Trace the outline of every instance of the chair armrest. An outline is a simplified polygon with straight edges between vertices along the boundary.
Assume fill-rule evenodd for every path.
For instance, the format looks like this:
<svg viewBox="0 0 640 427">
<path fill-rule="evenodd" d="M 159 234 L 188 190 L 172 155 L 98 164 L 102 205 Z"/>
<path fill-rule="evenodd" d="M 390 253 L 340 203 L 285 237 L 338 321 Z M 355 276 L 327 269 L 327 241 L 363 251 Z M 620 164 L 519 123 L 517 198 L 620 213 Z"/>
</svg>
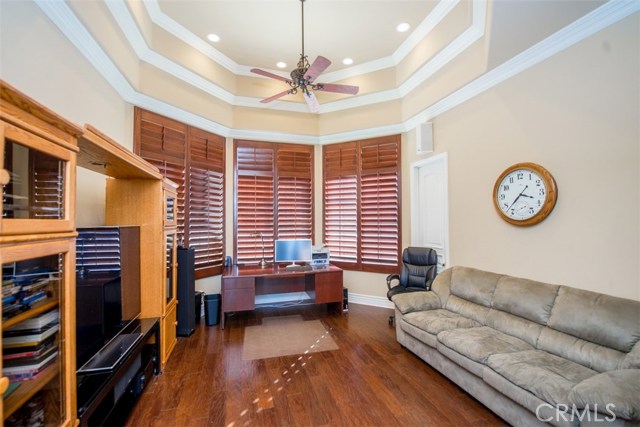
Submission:
<svg viewBox="0 0 640 427">
<path fill-rule="evenodd" d="M 392 274 L 387 276 L 386 281 L 388 289 L 390 290 L 392 286 L 391 287 L 391 282 L 396 279 L 399 283 L 400 282 L 400 278 L 398 274 Z"/>
</svg>

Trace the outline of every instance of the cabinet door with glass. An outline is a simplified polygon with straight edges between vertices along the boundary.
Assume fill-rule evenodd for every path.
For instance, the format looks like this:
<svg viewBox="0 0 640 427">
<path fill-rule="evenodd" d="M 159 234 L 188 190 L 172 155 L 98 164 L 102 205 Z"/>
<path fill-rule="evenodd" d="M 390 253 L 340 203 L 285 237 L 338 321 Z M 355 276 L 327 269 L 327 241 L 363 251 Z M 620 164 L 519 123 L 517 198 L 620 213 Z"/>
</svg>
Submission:
<svg viewBox="0 0 640 427">
<path fill-rule="evenodd" d="M 0 208 L 0 236 L 73 231 L 74 219 L 73 211 L 75 187 L 76 147 L 52 137 L 48 139 L 45 135 L 30 131 L 5 121 L 0 121 L 1 133 L 0 161 L 2 165 L 2 172 L 0 176 L 2 187 L 2 204 Z"/>
<path fill-rule="evenodd" d="M 23 425 L 69 425 L 76 417 L 75 400 L 69 398 L 68 390 L 75 390 L 75 355 L 72 351 L 75 340 L 72 310 L 73 294 L 71 290 L 75 287 L 74 256 L 74 243 L 72 238 L 35 243 L 26 243 L 0 247 L 2 254 L 2 277 L 3 289 L 2 318 L 2 389 L 4 393 L 2 404 L 4 426 Z"/>
<path fill-rule="evenodd" d="M 177 280 L 177 236 L 175 231 L 169 230 L 165 230 L 165 252 L 166 256 L 165 263 L 165 286 L 164 290 L 165 300 L 165 307 L 176 298 Z"/>
<path fill-rule="evenodd" d="M 178 207 L 177 189 L 177 185 L 168 179 L 164 179 L 163 182 L 164 210 L 164 227 L 174 227 L 177 225 Z"/>
</svg>

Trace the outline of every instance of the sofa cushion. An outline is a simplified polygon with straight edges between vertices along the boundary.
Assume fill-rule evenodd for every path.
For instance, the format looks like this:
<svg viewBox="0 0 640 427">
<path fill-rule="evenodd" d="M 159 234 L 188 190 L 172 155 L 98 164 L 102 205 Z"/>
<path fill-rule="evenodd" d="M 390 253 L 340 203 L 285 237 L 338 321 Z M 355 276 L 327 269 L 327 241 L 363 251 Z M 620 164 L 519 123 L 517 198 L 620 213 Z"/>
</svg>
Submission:
<svg viewBox="0 0 640 427">
<path fill-rule="evenodd" d="M 617 369 L 625 358 L 625 353 L 597 344 L 545 327 L 540 334 L 536 348 L 567 359 L 599 372 L 607 371 Z"/>
<path fill-rule="evenodd" d="M 548 326 L 554 329 L 594 343 L 628 353 L 640 338 L 640 302 L 573 288 L 561 286 L 549 319 Z"/>
<path fill-rule="evenodd" d="M 436 335 L 428 333 L 424 330 L 417 327 L 407 322 L 404 317 L 396 309 L 396 326 L 397 324 L 396 332 L 399 337 L 400 335 L 397 330 L 398 326 L 401 331 L 419 341 L 429 347 L 436 348 L 437 344 L 437 339 Z"/>
<path fill-rule="evenodd" d="M 441 332 L 446 330 L 460 328 L 470 328 L 480 326 L 477 322 L 460 315 L 443 309 L 425 311 L 408 313 L 402 317 L 408 323 L 431 334 L 436 335 Z"/>
<path fill-rule="evenodd" d="M 640 369 L 640 341 L 635 344 L 631 351 L 625 356 L 623 360 L 621 360 L 619 364 L 618 369 Z"/>
<path fill-rule="evenodd" d="M 476 362 L 486 364 L 489 357 L 494 354 L 516 352 L 533 349 L 532 346 L 524 341 L 491 328 L 482 326 L 473 328 L 448 330 L 440 332 L 437 336 L 438 342 Z"/>
<path fill-rule="evenodd" d="M 569 393 L 569 402 L 580 408 L 587 407 L 609 416 L 614 415 L 629 420 L 640 420 L 640 369 L 627 369 L 602 373 L 591 377 L 577 384 Z"/>
<path fill-rule="evenodd" d="M 569 393 L 574 386 L 584 380 L 598 373 L 581 365 L 540 350 L 527 350 L 522 352 L 494 354 L 488 358 L 487 365 L 493 370 L 509 381 L 529 392 L 546 402 L 555 405 L 562 404 L 566 405 L 569 401 Z"/>
<path fill-rule="evenodd" d="M 439 298 L 434 292 L 424 291 L 419 292 L 412 292 L 397 294 L 391 298 L 398 310 L 404 314 L 417 311 L 430 310 L 442 307 Z"/>
<path fill-rule="evenodd" d="M 497 309 L 537 323 L 542 325 L 546 325 L 550 317 L 553 305 L 558 293 L 560 286 L 547 284 L 531 280 L 506 276 L 502 276 L 497 283 L 492 302 L 492 308 Z"/>
<path fill-rule="evenodd" d="M 542 330 L 545 327 L 539 324 L 515 315 L 505 312 L 499 310 L 491 309 L 485 320 L 485 325 L 498 330 L 508 335 L 516 336 L 535 347 Z"/>
<path fill-rule="evenodd" d="M 466 267 L 453 267 L 450 289 L 451 294 L 459 297 L 463 299 L 490 308 L 492 299 L 496 286 L 501 275 L 494 273 L 484 271 Z"/>
</svg>

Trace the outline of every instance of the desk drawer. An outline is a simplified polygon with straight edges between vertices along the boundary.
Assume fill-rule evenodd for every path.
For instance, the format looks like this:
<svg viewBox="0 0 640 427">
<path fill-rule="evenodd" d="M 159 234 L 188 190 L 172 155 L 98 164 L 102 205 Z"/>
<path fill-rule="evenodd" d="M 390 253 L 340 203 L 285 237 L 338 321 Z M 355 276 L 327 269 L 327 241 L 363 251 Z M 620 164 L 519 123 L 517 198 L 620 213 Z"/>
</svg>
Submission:
<svg viewBox="0 0 640 427">
<path fill-rule="evenodd" d="M 253 278 L 224 278 L 222 281 L 222 313 L 237 311 L 253 310 L 255 307 L 255 286 Z"/>
</svg>

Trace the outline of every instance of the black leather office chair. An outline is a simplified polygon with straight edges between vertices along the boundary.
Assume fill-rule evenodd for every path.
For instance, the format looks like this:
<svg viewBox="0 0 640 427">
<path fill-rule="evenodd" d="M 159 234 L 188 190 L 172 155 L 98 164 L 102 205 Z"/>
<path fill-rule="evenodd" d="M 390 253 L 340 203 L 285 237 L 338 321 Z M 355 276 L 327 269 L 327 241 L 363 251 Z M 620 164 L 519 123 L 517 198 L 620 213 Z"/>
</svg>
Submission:
<svg viewBox="0 0 640 427">
<path fill-rule="evenodd" d="M 431 285 L 437 274 L 437 254 L 435 250 L 431 248 L 421 247 L 408 247 L 403 250 L 402 260 L 403 264 L 400 274 L 393 274 L 386 277 L 388 290 L 387 295 L 390 301 L 394 295 L 401 293 L 430 290 Z M 392 325 L 394 321 L 394 316 L 390 316 L 388 324 Z M 398 282 L 395 286 L 391 286 L 394 279 Z"/>
</svg>

